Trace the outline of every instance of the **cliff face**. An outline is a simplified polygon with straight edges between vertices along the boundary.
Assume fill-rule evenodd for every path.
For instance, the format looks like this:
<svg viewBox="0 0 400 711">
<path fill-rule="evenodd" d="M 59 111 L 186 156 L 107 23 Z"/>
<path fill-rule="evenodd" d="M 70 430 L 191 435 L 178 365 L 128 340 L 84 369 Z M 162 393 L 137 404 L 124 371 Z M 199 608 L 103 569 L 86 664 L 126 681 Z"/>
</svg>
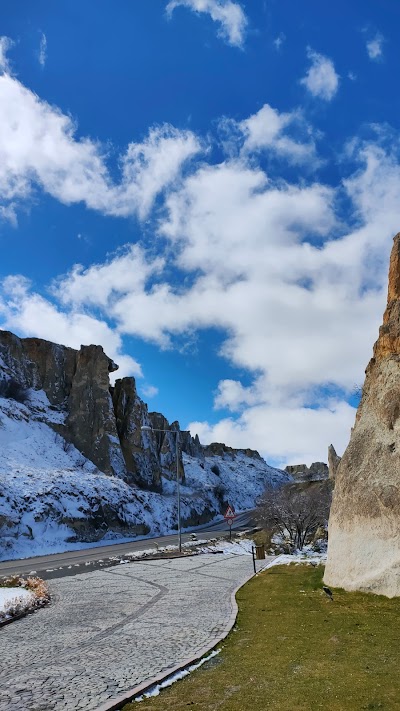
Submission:
<svg viewBox="0 0 400 711">
<path fill-rule="evenodd" d="M 112 391 L 112 397 L 119 441 L 126 468 L 126 479 L 129 484 L 156 491 L 160 491 L 162 487 L 161 479 L 162 469 L 156 446 L 155 436 L 150 433 L 141 431 L 141 426 L 151 426 L 147 406 L 137 395 L 135 380 L 127 377 L 117 381 Z"/>
<path fill-rule="evenodd" d="M 327 464 L 322 462 L 313 462 L 309 468 L 306 464 L 292 465 L 285 466 L 285 471 L 298 482 L 315 481 L 323 480 L 328 478 L 329 472 Z"/>
<path fill-rule="evenodd" d="M 235 450 L 218 443 L 204 448 L 198 438 L 180 430 L 178 421 L 171 424 L 161 413 L 149 413 L 147 406 L 138 396 L 134 378 L 122 378 L 110 387 L 109 374 L 118 368 L 99 345 L 81 346 L 79 351 L 34 338 L 21 339 L 9 332 L 0 332 L 0 558 L 40 554 L 64 549 L 68 542 L 93 541 L 108 537 L 167 533 L 177 528 L 176 489 L 177 461 L 175 432 L 178 432 L 178 470 L 181 489 L 181 518 L 183 527 L 207 522 L 220 514 L 228 501 L 238 510 L 252 507 L 266 485 L 285 481 L 284 473 L 268 466 L 258 454 L 249 450 Z M 15 385 L 28 389 L 25 402 L 18 399 Z M 142 431 L 142 426 L 169 432 Z"/>
<path fill-rule="evenodd" d="M 362 397 L 349 444 L 336 470 L 336 483 L 329 525 L 328 559 L 324 578 L 328 585 L 339 586 L 349 590 L 365 590 L 389 596 L 400 596 L 400 518 L 399 514 L 400 498 L 400 233 L 394 239 L 390 263 L 387 307 L 372 358 L 367 368 Z"/>
<path fill-rule="evenodd" d="M 147 405 L 138 397 L 134 378 L 126 378 L 116 381 L 114 388 L 110 387 L 109 374 L 118 369 L 117 365 L 107 357 L 100 345 L 81 346 L 79 351 L 36 338 L 21 339 L 8 331 L 0 331 L 0 356 L 3 364 L 0 368 L 0 377 L 11 377 L 27 388 L 44 391 L 51 405 L 65 414 L 64 420 L 55 427 L 60 434 L 103 472 L 121 478 L 131 485 L 160 492 L 162 488 L 162 472 L 167 476 L 176 472 L 176 452 L 174 434 L 150 433 L 141 431 L 142 425 L 163 429 L 179 429 L 179 423 L 169 424 L 165 417 L 156 413 L 148 414 Z M 196 442 L 189 433 L 185 433 L 185 445 L 192 450 L 196 448 Z M 180 475 L 184 478 L 180 447 Z"/>
</svg>

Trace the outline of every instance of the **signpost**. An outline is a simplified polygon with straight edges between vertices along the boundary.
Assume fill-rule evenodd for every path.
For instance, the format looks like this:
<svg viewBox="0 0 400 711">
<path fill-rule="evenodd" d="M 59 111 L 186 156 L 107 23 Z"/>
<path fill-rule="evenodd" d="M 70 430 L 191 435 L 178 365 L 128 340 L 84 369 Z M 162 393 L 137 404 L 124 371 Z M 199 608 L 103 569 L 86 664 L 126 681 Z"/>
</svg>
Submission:
<svg viewBox="0 0 400 711">
<path fill-rule="evenodd" d="M 224 517 L 226 521 L 229 526 L 230 534 L 230 541 L 232 538 L 232 525 L 236 517 L 236 515 L 232 506 L 228 504 L 228 507 L 224 515 Z"/>
</svg>

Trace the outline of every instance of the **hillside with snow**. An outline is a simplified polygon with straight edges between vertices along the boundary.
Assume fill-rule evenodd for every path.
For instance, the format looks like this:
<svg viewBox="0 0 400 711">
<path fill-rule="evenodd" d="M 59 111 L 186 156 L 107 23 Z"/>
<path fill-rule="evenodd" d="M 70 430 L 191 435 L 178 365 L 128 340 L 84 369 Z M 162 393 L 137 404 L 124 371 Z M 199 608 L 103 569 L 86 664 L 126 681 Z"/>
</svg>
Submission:
<svg viewBox="0 0 400 711">
<path fill-rule="evenodd" d="M 161 415 L 147 412 L 147 407 L 137 396 L 131 383 L 124 383 L 125 391 L 130 387 L 131 401 L 124 395 L 124 417 L 122 429 L 121 397 L 115 407 L 115 436 L 109 417 L 113 413 L 112 388 L 104 394 L 104 404 L 97 398 L 94 413 L 84 411 L 86 420 L 93 414 L 93 421 L 87 431 L 94 437 L 92 449 L 87 436 L 84 441 L 81 428 L 76 438 L 70 423 L 76 415 L 72 405 L 67 383 L 59 381 L 60 372 L 49 382 L 49 369 L 44 375 L 35 371 L 34 362 L 17 363 L 4 359 L 0 363 L 0 382 L 17 377 L 22 387 L 44 380 L 47 389 L 27 387 L 21 402 L 10 396 L 0 398 L 0 559 L 9 559 L 84 547 L 98 541 L 109 541 L 117 538 L 162 535 L 176 529 L 176 461 L 173 432 L 157 440 L 156 433 L 141 432 L 141 423 L 160 424 Z M 179 457 L 182 527 L 187 528 L 205 523 L 221 515 L 228 502 L 238 511 L 252 508 L 267 484 L 279 485 L 289 478 L 286 473 L 268 466 L 256 452 L 234 450 L 219 444 L 216 450 L 203 446 L 187 432 L 179 432 L 181 449 Z M 88 378 L 83 392 L 93 404 L 93 389 L 99 387 L 100 378 L 96 376 L 95 386 Z M 110 431 L 99 449 L 99 434 L 107 426 Z M 111 464 L 106 472 L 99 467 L 99 460 Z M 133 436 L 140 437 L 140 446 L 134 445 Z M 163 417 L 162 422 L 170 429 L 178 424 L 170 425 Z M 85 401 L 80 400 L 79 407 L 86 407 Z M 99 428 L 93 436 L 95 422 Z M 86 456 L 93 450 L 93 457 Z"/>
</svg>

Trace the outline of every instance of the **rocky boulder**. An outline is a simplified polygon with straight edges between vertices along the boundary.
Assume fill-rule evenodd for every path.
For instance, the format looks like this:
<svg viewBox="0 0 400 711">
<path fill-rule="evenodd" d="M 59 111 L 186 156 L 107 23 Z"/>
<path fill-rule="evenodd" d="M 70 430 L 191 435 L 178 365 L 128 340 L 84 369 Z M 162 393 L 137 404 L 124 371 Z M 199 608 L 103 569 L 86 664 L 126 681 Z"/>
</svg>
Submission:
<svg viewBox="0 0 400 711">
<path fill-rule="evenodd" d="M 362 398 L 357 413 L 349 444 L 337 468 L 335 489 L 329 525 L 328 559 L 324 578 L 328 585 L 342 587 L 348 590 L 361 590 L 373 592 L 391 597 L 400 595 L 400 353 L 400 233 L 395 237 L 390 262 L 387 306 L 372 358 L 367 368 Z"/>
</svg>

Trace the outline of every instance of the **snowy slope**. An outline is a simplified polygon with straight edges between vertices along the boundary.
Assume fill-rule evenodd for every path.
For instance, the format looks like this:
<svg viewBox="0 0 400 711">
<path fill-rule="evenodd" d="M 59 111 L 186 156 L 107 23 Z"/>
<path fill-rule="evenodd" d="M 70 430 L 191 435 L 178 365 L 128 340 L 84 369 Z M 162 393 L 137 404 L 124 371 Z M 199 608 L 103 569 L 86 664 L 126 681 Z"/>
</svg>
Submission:
<svg viewBox="0 0 400 711">
<path fill-rule="evenodd" d="M 44 392 L 30 390 L 30 401 L 24 405 L 10 399 L 0 399 L 0 560 L 80 548 L 97 540 L 162 534 L 172 530 L 176 525 L 176 482 L 164 479 L 162 495 L 130 486 L 120 479 L 101 472 L 72 445 L 52 429 L 63 423 L 63 409 L 51 407 Z M 183 454 L 186 480 L 181 487 L 181 512 L 183 525 L 191 526 L 206 522 L 218 516 L 227 500 L 238 510 L 251 508 L 267 482 L 278 483 L 284 480 L 286 474 L 269 466 L 261 459 L 248 457 L 244 455 L 207 457 L 202 460 Z"/>
<path fill-rule="evenodd" d="M 268 465 L 263 459 L 250 457 L 239 452 L 234 456 L 229 455 L 205 457 L 204 462 L 196 458 L 183 454 L 183 460 L 187 487 L 195 489 L 201 488 L 205 491 L 217 492 L 218 499 L 229 503 L 238 511 L 245 510 L 253 508 L 257 499 L 263 492 L 267 484 L 277 485 L 283 482 L 283 472 Z"/>
</svg>

